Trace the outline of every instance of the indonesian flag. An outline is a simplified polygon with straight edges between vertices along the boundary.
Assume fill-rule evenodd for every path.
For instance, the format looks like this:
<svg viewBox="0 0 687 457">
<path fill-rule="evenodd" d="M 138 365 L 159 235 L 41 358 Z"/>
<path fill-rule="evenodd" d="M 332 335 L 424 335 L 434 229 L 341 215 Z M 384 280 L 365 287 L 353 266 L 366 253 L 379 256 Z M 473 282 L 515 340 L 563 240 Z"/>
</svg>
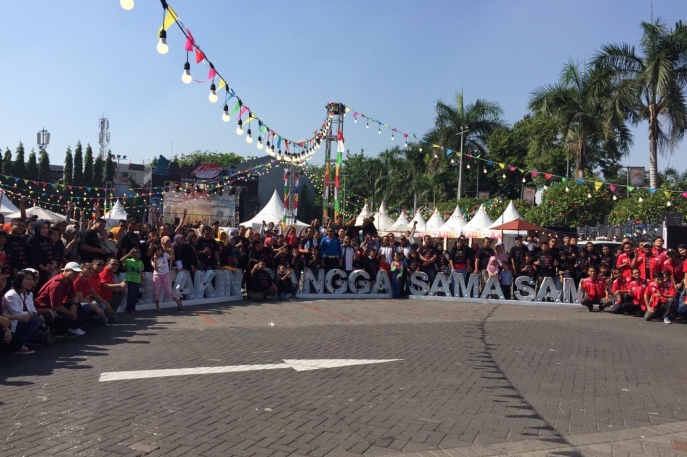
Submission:
<svg viewBox="0 0 687 457">
<path fill-rule="evenodd" d="M 344 138 L 343 134 L 341 130 L 340 129 L 338 133 L 337 152 L 340 153 L 346 152 L 345 151 Z"/>
</svg>

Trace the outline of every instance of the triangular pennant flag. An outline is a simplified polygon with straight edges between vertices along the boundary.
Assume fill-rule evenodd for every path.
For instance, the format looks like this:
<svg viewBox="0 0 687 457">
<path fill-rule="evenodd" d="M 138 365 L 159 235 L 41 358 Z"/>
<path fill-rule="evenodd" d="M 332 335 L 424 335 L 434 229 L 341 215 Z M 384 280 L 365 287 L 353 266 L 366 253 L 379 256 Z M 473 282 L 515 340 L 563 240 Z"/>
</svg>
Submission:
<svg viewBox="0 0 687 457">
<path fill-rule="evenodd" d="M 670 198 L 671 194 L 669 191 L 664 191 L 664 195 L 669 198 Z"/>
<path fill-rule="evenodd" d="M 538 173 L 537 171 L 532 171 L 531 174 L 532 178 L 537 178 L 535 177 L 539 174 Z"/>
<path fill-rule="evenodd" d="M 512 166 L 509 166 L 510 171 L 513 172 L 516 170 L 516 167 Z"/>
<path fill-rule="evenodd" d="M 683 192 L 682 195 L 684 198 L 687 198 L 687 192 Z"/>
<path fill-rule="evenodd" d="M 196 64 L 197 64 L 204 60 L 205 58 L 205 56 L 202 51 L 200 51 L 197 47 L 195 50 Z"/>
<path fill-rule="evenodd" d="M 649 191 L 650 194 L 654 194 L 656 191 L 656 189 L 654 188 L 650 188 Z"/>
<path fill-rule="evenodd" d="M 550 173 L 545 173 L 544 176 L 546 180 L 552 179 L 551 178 L 553 175 Z"/>
<path fill-rule="evenodd" d="M 636 188 L 633 186 L 627 186 L 627 190 L 630 192 L 631 192 Z"/>
<path fill-rule="evenodd" d="M 226 84 L 226 82 L 221 78 L 220 77 L 220 81 L 218 87 L 217 91 L 218 90 L 221 90 Z"/>
<path fill-rule="evenodd" d="M 612 192 L 615 192 L 616 188 L 617 188 L 615 184 L 610 184 L 609 187 Z"/>
<path fill-rule="evenodd" d="M 195 41 L 189 29 L 187 28 L 186 27 L 187 37 L 185 44 L 185 50 L 189 52 L 194 50 L 195 45 Z"/>
<path fill-rule="evenodd" d="M 177 19 L 178 21 L 178 16 L 174 10 L 169 5 L 166 9 L 165 17 L 164 18 L 163 25 L 162 29 L 166 30 L 174 24 Z M 159 30 L 158 32 L 158 37 L 159 35 Z"/>
<path fill-rule="evenodd" d="M 567 182 L 567 178 L 561 178 L 562 183 L 566 183 Z"/>
<path fill-rule="evenodd" d="M 596 191 L 597 191 L 602 187 L 603 183 L 601 182 L 594 182 L 594 186 Z"/>
<path fill-rule="evenodd" d="M 503 169 L 505 167 L 505 163 L 499 163 L 500 168 Z"/>
<path fill-rule="evenodd" d="M 241 106 L 240 101 L 237 100 L 236 104 L 231 113 L 232 116 L 238 112 Z"/>
</svg>

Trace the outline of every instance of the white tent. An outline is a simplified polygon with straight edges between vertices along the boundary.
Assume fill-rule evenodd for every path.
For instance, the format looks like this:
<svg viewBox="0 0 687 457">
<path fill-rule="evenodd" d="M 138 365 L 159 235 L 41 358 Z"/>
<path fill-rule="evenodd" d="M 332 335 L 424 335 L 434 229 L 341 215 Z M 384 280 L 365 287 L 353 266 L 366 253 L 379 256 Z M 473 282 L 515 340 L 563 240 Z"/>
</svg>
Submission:
<svg viewBox="0 0 687 457">
<path fill-rule="evenodd" d="M 367 203 L 365 203 L 363 208 L 361 212 L 356 219 L 355 224 L 357 226 L 361 226 L 363 222 L 364 219 L 370 216 L 370 215 Z"/>
<path fill-rule="evenodd" d="M 512 221 L 521 218 L 520 214 L 515 207 L 511 199 L 507 207 L 501 215 L 490 225 L 489 229 Z M 510 231 L 506 231 L 507 234 Z M 515 230 L 513 233 L 517 233 Z"/>
<path fill-rule="evenodd" d="M 473 237 L 490 236 L 491 232 L 488 228 L 493 222 L 490 218 L 486 212 L 483 205 L 480 205 L 478 210 L 473 217 L 467 224 L 464 228 L 464 232 L 468 234 Z"/>
<path fill-rule="evenodd" d="M 378 231 L 387 231 L 394 223 L 389 217 L 387 211 L 386 206 L 384 202 L 382 202 L 378 212 L 374 214 L 374 224 Z"/>
<path fill-rule="evenodd" d="M 401 232 L 410 231 L 412 228 L 410 223 L 407 218 L 405 211 L 406 210 L 402 210 L 397 220 L 392 225 L 388 230 L 392 232 Z"/>
<path fill-rule="evenodd" d="M 460 209 L 457 205 L 453 213 L 448 220 L 447 220 L 442 228 L 443 231 L 449 233 L 453 236 L 459 236 L 462 232 L 465 226 L 466 226 L 466 222 Z"/>
<path fill-rule="evenodd" d="M 436 207 L 431 216 L 427 222 L 425 226 L 425 232 L 431 235 L 439 236 L 440 231 L 443 232 L 444 222 L 439 213 Z"/>
<path fill-rule="evenodd" d="M 251 228 L 257 233 L 260 229 L 264 220 L 268 224 L 271 222 L 276 225 L 281 223 L 284 215 L 284 204 L 277 191 L 275 190 L 270 200 L 260 212 L 250 220 L 241 223 L 244 227 Z M 310 225 L 296 220 L 296 227 L 307 227 Z"/>
<path fill-rule="evenodd" d="M 106 220 L 106 228 L 108 229 L 113 227 L 117 225 L 119 220 L 126 220 L 128 216 L 124 208 L 118 199 L 112 208 L 112 209 L 105 214 L 103 218 Z"/>
<path fill-rule="evenodd" d="M 27 217 L 36 216 L 40 219 L 52 221 L 62 221 L 66 220 L 66 216 L 58 214 L 46 209 L 36 206 L 26 209 L 26 213 Z M 21 212 L 17 211 L 6 216 L 7 219 L 17 218 L 21 218 Z"/>
<path fill-rule="evenodd" d="M 426 230 L 426 223 L 424 219 L 419 210 L 417 210 L 414 216 L 414 217 L 410 222 L 411 227 L 413 224 L 413 222 L 417 222 L 416 231 L 419 232 L 425 232 Z"/>
<path fill-rule="evenodd" d="M 16 207 L 6 195 L 4 192 L 0 192 L 0 212 L 3 216 L 7 216 L 20 210 Z"/>
</svg>

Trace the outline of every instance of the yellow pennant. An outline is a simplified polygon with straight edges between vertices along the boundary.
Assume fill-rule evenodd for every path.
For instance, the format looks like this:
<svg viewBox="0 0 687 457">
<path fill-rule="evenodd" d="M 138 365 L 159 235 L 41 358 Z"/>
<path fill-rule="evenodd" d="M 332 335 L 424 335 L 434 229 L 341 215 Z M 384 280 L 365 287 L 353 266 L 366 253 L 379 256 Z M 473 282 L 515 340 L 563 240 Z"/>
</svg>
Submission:
<svg viewBox="0 0 687 457">
<path fill-rule="evenodd" d="M 500 168 L 503 169 L 505 167 L 505 163 L 499 163 Z"/>
<path fill-rule="evenodd" d="M 594 185 L 596 191 L 597 191 L 602 187 L 603 183 L 601 182 L 595 182 Z"/>
<path fill-rule="evenodd" d="M 221 90 L 226 84 L 226 82 L 221 78 L 220 77 L 220 81 L 219 85 L 218 90 Z"/>
<path fill-rule="evenodd" d="M 165 16 L 164 18 L 163 25 L 158 31 L 158 35 L 159 37 L 159 32 L 164 29 L 165 31 L 170 27 L 178 20 L 178 16 L 172 7 L 168 6 L 166 10 Z"/>
<path fill-rule="evenodd" d="M 670 194 L 671 195 L 669 191 L 664 191 L 665 196 L 668 198 L 670 198 Z"/>
<path fill-rule="evenodd" d="M 345 110 L 345 114 L 347 114 L 351 109 L 348 107 L 346 107 Z"/>
</svg>

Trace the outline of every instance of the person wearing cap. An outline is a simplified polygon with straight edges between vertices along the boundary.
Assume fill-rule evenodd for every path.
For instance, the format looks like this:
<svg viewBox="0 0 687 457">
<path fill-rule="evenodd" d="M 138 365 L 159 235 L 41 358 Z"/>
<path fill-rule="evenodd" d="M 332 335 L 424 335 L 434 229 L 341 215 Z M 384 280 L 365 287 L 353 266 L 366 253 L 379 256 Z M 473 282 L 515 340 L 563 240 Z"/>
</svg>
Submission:
<svg viewBox="0 0 687 457">
<path fill-rule="evenodd" d="M 61 273 L 51 278 L 40 290 L 34 300 L 34 304 L 38 314 L 44 317 L 46 324 L 54 328 L 58 331 L 65 331 L 77 337 L 85 334 L 81 328 L 85 323 L 90 315 L 90 310 L 83 308 L 77 300 L 74 282 L 82 271 L 79 264 L 75 262 L 68 262 Z"/>
</svg>

